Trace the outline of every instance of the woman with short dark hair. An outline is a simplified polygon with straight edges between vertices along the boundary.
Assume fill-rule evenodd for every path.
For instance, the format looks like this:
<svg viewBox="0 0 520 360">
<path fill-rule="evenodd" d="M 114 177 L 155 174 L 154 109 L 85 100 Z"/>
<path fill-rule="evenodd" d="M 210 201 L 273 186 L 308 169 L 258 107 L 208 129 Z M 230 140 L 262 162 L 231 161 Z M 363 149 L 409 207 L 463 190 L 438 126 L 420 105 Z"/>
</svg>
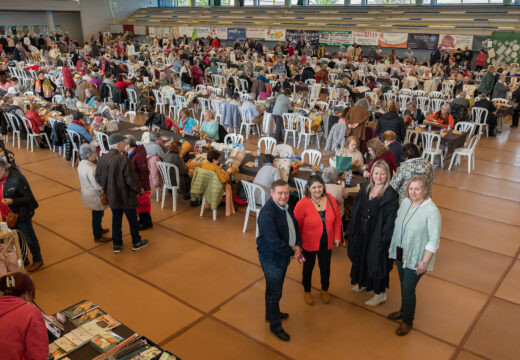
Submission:
<svg viewBox="0 0 520 360">
<path fill-rule="evenodd" d="M 317 256 L 321 277 L 321 295 L 322 301 L 326 304 L 330 302 L 330 295 L 328 294 L 330 271 L 331 254 L 333 245 L 338 246 L 342 240 L 341 221 L 341 215 L 336 201 L 334 197 L 326 192 L 324 181 L 319 175 L 314 175 L 309 177 L 305 188 L 305 195 L 296 205 L 294 211 L 301 233 L 303 254 L 306 260 L 303 265 L 302 282 L 304 289 L 304 301 L 309 305 L 313 305 L 313 299 L 311 293 L 311 278 Z"/>
</svg>

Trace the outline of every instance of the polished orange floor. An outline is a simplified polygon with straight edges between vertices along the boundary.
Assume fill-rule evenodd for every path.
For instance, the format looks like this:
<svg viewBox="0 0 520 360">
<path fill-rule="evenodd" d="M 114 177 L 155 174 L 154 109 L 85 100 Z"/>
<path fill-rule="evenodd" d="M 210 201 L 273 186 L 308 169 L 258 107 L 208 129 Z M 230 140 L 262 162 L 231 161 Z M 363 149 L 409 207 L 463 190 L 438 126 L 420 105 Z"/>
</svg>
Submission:
<svg viewBox="0 0 520 360">
<path fill-rule="evenodd" d="M 264 319 L 264 279 L 256 256 L 254 217 L 243 234 L 244 208 L 228 218 L 220 208 L 217 221 L 212 221 L 210 211 L 199 217 L 199 208 L 190 208 L 188 202 L 179 198 L 176 214 L 171 209 L 171 195 L 163 210 L 154 200 L 152 214 L 155 226 L 141 235 L 151 241 L 148 247 L 138 252 L 131 251 L 127 223 L 123 226 L 125 247 L 119 255 L 113 254 L 111 244 L 100 245 L 93 242 L 88 211 L 82 208 L 76 169 L 58 155 L 47 150 L 15 150 L 16 157 L 40 204 L 33 221 L 41 244 L 45 267 L 32 275 L 37 287 L 37 303 L 50 314 L 82 299 L 91 299 L 119 320 L 185 359 L 465 359 L 519 359 L 520 348 L 520 130 L 510 131 L 508 124 L 503 134 L 496 138 L 483 139 L 477 149 L 476 171 L 468 175 L 464 163 L 450 172 L 443 170 L 436 172 L 433 199 L 442 212 L 442 238 L 435 269 L 421 280 L 418 287 L 418 303 L 414 330 L 404 338 L 393 334 L 399 323 L 385 319 L 387 314 L 399 308 L 400 292 L 396 271 L 392 271 L 387 303 L 375 308 L 368 308 L 363 303 L 371 294 L 354 294 L 350 289 L 348 276 L 350 264 L 344 247 L 333 251 L 331 282 L 332 303 L 325 305 L 319 300 L 319 277 L 316 269 L 313 281 L 316 304 L 310 308 L 303 301 L 303 291 L 300 284 L 301 266 L 293 262 L 289 268 L 281 304 L 282 310 L 290 313 L 290 319 L 283 325 L 293 339 L 287 344 L 272 336 Z M 104 227 L 110 227 L 111 216 L 109 209 L 105 214 Z M 256 136 L 248 140 L 248 147 L 256 147 Z"/>
</svg>

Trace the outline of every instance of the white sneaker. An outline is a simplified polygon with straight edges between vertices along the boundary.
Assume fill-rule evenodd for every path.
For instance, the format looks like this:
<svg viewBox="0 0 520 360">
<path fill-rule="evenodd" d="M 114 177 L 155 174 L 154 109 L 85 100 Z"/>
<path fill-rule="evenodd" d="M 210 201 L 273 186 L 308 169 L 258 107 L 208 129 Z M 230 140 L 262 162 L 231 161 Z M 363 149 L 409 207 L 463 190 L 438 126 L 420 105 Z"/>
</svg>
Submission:
<svg viewBox="0 0 520 360">
<path fill-rule="evenodd" d="M 352 290 L 353 292 L 358 293 L 362 292 L 366 290 L 366 287 L 361 287 L 358 285 L 357 285 L 352 288 Z"/>
<path fill-rule="evenodd" d="M 370 299 L 365 302 L 365 305 L 372 306 L 376 306 L 386 301 L 387 299 L 386 293 L 382 293 L 380 294 L 376 294 Z"/>
</svg>

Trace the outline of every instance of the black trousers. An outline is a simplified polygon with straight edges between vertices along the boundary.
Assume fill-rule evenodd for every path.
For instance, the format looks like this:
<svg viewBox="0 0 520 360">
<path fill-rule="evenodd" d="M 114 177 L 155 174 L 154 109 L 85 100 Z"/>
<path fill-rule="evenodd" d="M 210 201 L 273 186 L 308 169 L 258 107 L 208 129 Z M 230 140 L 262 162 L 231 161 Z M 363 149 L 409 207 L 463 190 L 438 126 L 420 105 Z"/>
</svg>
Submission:
<svg viewBox="0 0 520 360">
<path fill-rule="evenodd" d="M 319 251 L 310 251 L 302 250 L 304 256 L 306 260 L 303 265 L 302 284 L 306 293 L 311 291 L 312 274 L 316 260 L 316 256 L 318 259 L 318 265 L 320 270 L 322 290 L 327 291 L 329 287 L 330 271 L 331 256 L 332 250 L 329 250 L 326 243 L 320 245 Z"/>
<path fill-rule="evenodd" d="M 519 122 L 520 114 L 520 106 L 518 106 L 514 111 L 512 117 L 512 126 L 518 126 Z"/>
<path fill-rule="evenodd" d="M 277 140 L 278 143 L 283 142 L 283 134 L 284 136 L 283 129 L 283 121 L 282 116 L 277 115 L 273 115 L 273 117 L 275 125 L 275 132 L 273 137 Z"/>
</svg>

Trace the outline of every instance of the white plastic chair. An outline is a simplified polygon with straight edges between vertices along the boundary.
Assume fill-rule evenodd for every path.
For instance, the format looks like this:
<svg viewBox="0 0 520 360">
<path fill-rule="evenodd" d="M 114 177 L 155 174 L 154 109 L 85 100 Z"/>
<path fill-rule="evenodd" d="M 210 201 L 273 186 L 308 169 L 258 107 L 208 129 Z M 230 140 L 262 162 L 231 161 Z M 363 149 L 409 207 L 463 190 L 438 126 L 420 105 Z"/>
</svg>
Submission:
<svg viewBox="0 0 520 360">
<path fill-rule="evenodd" d="M 302 179 L 298 178 L 295 177 L 294 179 L 299 197 L 299 199 L 302 199 L 304 196 L 305 192 L 305 188 L 307 181 Z"/>
<path fill-rule="evenodd" d="M 320 99 L 321 88 L 321 84 L 313 84 L 309 86 L 308 91 L 308 102 L 317 101 Z M 312 79 L 308 79 L 307 81 L 311 80 Z"/>
<path fill-rule="evenodd" d="M 455 130 L 467 133 L 470 137 L 472 135 L 474 130 L 475 124 L 470 122 L 459 122 L 455 124 Z"/>
<path fill-rule="evenodd" d="M 392 86 L 394 86 L 399 87 L 400 83 L 400 80 L 395 78 L 390 78 Z"/>
<path fill-rule="evenodd" d="M 135 90 L 126 88 L 128 89 L 125 90 L 127 91 L 129 106 L 129 110 L 137 111 L 137 107 L 138 103 L 137 95 L 135 91 Z"/>
<path fill-rule="evenodd" d="M 243 135 L 234 133 L 228 133 L 224 138 L 224 144 L 232 143 L 236 143 L 243 144 L 243 139 L 244 141 Z"/>
<path fill-rule="evenodd" d="M 20 128 L 19 124 L 18 119 L 15 115 L 8 112 L 4 113 L 7 114 L 9 124 L 12 130 L 13 140 L 13 147 L 15 144 L 16 137 L 18 137 L 18 149 L 20 149 L 20 143 L 21 139 L 20 132 Z"/>
<path fill-rule="evenodd" d="M 321 152 L 318 150 L 314 150 L 310 149 L 308 150 L 304 150 L 301 155 L 302 161 L 302 162 L 306 163 L 305 161 L 305 157 L 308 156 L 309 160 L 310 161 L 306 164 L 309 164 L 313 166 L 319 166 L 322 156 Z"/>
<path fill-rule="evenodd" d="M 260 135 L 259 127 L 257 123 L 253 123 L 254 116 L 253 115 L 252 111 L 248 109 L 244 109 L 239 107 L 239 111 L 241 116 L 242 121 L 241 122 L 239 133 L 242 133 L 243 128 L 245 127 L 246 137 L 247 140 L 249 135 L 250 130 L 255 128 L 256 127 L 257 134 Z"/>
<path fill-rule="evenodd" d="M 441 168 L 445 167 L 444 166 L 444 152 L 440 149 L 441 139 L 441 135 L 429 132 L 422 132 L 423 144 L 423 152 L 422 157 L 430 161 L 433 166 L 435 156 L 440 156 L 441 160 Z"/>
<path fill-rule="evenodd" d="M 478 129 L 478 133 L 482 134 L 484 127 L 486 131 L 486 137 L 490 136 L 489 135 L 489 128 L 487 123 L 488 111 L 487 109 L 480 107 L 473 107 L 471 110 L 471 119 L 472 121 Z"/>
<path fill-rule="evenodd" d="M 23 94 L 26 96 L 34 96 L 34 92 L 30 91 L 27 91 Z"/>
<path fill-rule="evenodd" d="M 412 129 L 407 129 L 406 132 L 404 143 L 412 143 L 416 145 L 418 144 L 418 142 L 420 134 L 414 130 Z"/>
<path fill-rule="evenodd" d="M 322 111 L 327 111 L 329 108 L 329 104 L 327 102 L 321 101 L 317 101 L 316 104 L 320 109 Z"/>
<path fill-rule="evenodd" d="M 245 215 L 243 230 L 244 234 L 246 231 L 250 212 L 254 212 L 258 216 L 261 209 L 264 206 L 266 197 L 265 190 L 262 186 L 249 182 L 242 180 L 241 182 L 244 189 L 246 193 L 247 201 L 247 207 Z M 256 224 L 256 235 L 258 235 L 258 224 Z"/>
<path fill-rule="evenodd" d="M 166 101 L 159 90 L 155 89 L 153 91 L 152 89 L 156 102 L 155 109 L 156 113 L 158 108 L 160 113 L 164 113 L 166 112 L 165 107 L 166 109 Z"/>
<path fill-rule="evenodd" d="M 338 76 L 338 74 L 336 73 L 330 73 L 329 72 L 328 77 L 329 82 L 335 82 L 337 80 Z"/>
<path fill-rule="evenodd" d="M 172 189 L 172 201 L 173 211 L 176 212 L 177 200 L 177 191 L 179 187 L 180 181 L 180 176 L 178 167 L 176 165 L 159 161 L 158 160 L 157 165 L 162 177 L 163 181 L 162 197 L 161 208 L 162 209 L 164 208 L 165 198 L 168 189 Z M 175 173 L 176 185 L 172 185 L 171 176 L 171 169 L 173 169 Z"/>
<path fill-rule="evenodd" d="M 212 100 L 211 103 L 211 107 L 212 109 L 215 114 L 215 119 L 220 125 L 221 121 L 224 107 L 224 105 L 223 101 L 219 100 Z"/>
<path fill-rule="evenodd" d="M 250 101 L 252 100 L 252 96 L 251 98 L 250 94 L 246 93 L 239 93 L 240 100 L 243 101 L 247 100 Z"/>
<path fill-rule="evenodd" d="M 456 165 L 460 164 L 461 156 L 468 156 L 468 174 L 475 169 L 475 159 L 474 152 L 476 147 L 481 137 L 481 133 L 476 135 L 472 136 L 468 143 L 469 144 L 465 147 L 455 149 L 455 150 L 452 156 L 448 170 L 451 170 L 454 161 L 456 158 Z"/>
<path fill-rule="evenodd" d="M 109 152 L 109 150 L 105 145 L 105 140 L 107 145 L 108 143 L 108 135 L 104 133 L 96 131 L 94 131 L 94 133 L 98 142 L 98 144 L 100 148 L 100 154 L 98 155 L 102 156 L 104 154 Z"/>
<path fill-rule="evenodd" d="M 316 84 L 316 80 L 314 79 L 307 79 L 306 81 L 305 79 L 305 84 L 311 85 Z"/>
<path fill-rule="evenodd" d="M 284 143 L 287 143 L 287 139 L 289 134 L 292 134 L 293 140 L 293 146 L 296 146 L 296 135 L 299 130 L 299 115 L 296 113 L 284 113 L 283 115 L 282 113 L 282 118 L 284 129 Z"/>
<path fill-rule="evenodd" d="M 388 91 L 384 93 L 384 99 L 387 103 L 389 99 L 393 99 L 395 102 L 396 96 L 396 94 L 392 92 Z"/>
<path fill-rule="evenodd" d="M 418 108 L 425 116 L 429 109 L 430 98 L 423 96 L 418 96 L 416 99 L 417 108 Z"/>
<path fill-rule="evenodd" d="M 30 120 L 24 117 L 23 122 L 24 127 L 26 131 L 27 137 L 27 149 L 28 151 L 30 145 L 31 151 L 32 153 L 34 148 L 34 143 L 36 142 L 36 138 L 41 138 L 45 139 L 49 147 L 49 149 L 51 149 L 51 145 L 48 137 L 46 133 L 42 131 L 40 134 L 38 134 L 34 133 L 31 127 L 31 123 Z"/>
<path fill-rule="evenodd" d="M 441 107 L 444 105 L 445 101 L 444 99 L 436 98 L 431 98 L 430 101 L 430 108 L 432 113 L 436 113 L 436 112 L 440 111 Z"/>
<path fill-rule="evenodd" d="M 304 149 L 306 149 L 310 139 L 314 136 L 316 136 L 317 147 L 320 148 L 319 139 L 320 136 L 318 132 L 313 132 L 312 129 L 312 121 L 310 118 L 300 115 L 298 119 L 299 119 L 299 126 L 300 130 L 298 140 L 298 146 L 299 148 L 302 137 L 304 138 Z M 305 124 L 307 122 L 308 127 L 307 128 Z"/>
<path fill-rule="evenodd" d="M 74 167 L 75 165 L 76 154 L 77 154 L 79 158 L 79 147 L 81 143 L 81 138 L 80 134 L 72 130 L 66 129 L 67 133 L 70 139 L 72 146 L 72 154 L 71 167 Z"/>
<path fill-rule="evenodd" d="M 258 142 L 258 154 L 262 153 L 261 152 L 261 148 L 262 144 L 265 144 L 265 150 L 263 153 L 267 154 L 271 154 L 273 150 L 277 143 L 276 139 L 275 139 L 271 137 L 261 137 Z"/>
<path fill-rule="evenodd" d="M 52 103 L 60 104 L 62 101 L 62 96 L 60 95 L 54 95 L 52 99 Z"/>
<path fill-rule="evenodd" d="M 136 112 L 134 111 L 128 111 L 124 114 L 125 118 L 127 118 L 129 122 L 134 123 L 134 120 L 136 116 Z"/>
<path fill-rule="evenodd" d="M 433 91 L 428 94 L 428 96 L 431 98 L 443 98 L 443 96 L 442 92 L 437 91 Z"/>
</svg>

